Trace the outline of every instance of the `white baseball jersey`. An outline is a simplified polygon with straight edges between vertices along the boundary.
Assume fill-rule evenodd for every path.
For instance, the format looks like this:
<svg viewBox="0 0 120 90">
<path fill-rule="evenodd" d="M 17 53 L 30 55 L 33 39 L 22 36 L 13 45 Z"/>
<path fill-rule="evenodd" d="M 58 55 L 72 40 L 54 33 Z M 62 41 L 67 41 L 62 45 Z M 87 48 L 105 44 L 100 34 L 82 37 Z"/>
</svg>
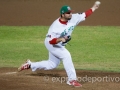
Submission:
<svg viewBox="0 0 120 90">
<path fill-rule="evenodd" d="M 63 64 L 66 71 L 68 77 L 68 81 L 75 80 L 77 80 L 77 78 L 74 66 L 72 62 L 72 58 L 70 53 L 62 44 L 62 42 L 59 43 L 54 45 L 52 45 L 48 42 L 54 38 L 57 38 L 65 36 L 71 35 L 73 30 L 74 30 L 75 26 L 76 26 L 81 22 L 85 20 L 85 15 L 86 17 L 85 13 L 80 14 L 76 13 L 78 14 L 72 14 L 72 16 L 71 20 L 68 21 L 67 24 L 62 24 L 59 20 L 59 18 L 53 22 L 53 24 L 51 25 L 47 34 L 47 36 L 45 40 L 45 45 L 49 52 L 49 56 L 48 60 L 44 60 L 39 62 L 31 63 L 31 67 L 32 71 L 36 71 L 38 69 L 50 70 L 55 68 L 59 65 L 61 60 L 63 61 Z"/>
<path fill-rule="evenodd" d="M 54 39 L 52 38 L 57 38 L 65 36 L 69 36 L 70 35 L 71 36 L 73 29 L 74 31 L 75 26 L 76 26 L 81 22 L 85 20 L 85 15 L 86 17 L 85 13 L 80 13 L 82 14 L 77 13 L 76 14 L 72 14 L 71 20 L 68 21 L 66 25 L 65 24 L 61 24 L 59 20 L 59 18 L 53 22 L 48 31 L 47 35 L 45 36 L 51 36 L 51 39 L 50 40 Z M 62 42 L 61 42 L 56 45 L 62 45 Z"/>
</svg>

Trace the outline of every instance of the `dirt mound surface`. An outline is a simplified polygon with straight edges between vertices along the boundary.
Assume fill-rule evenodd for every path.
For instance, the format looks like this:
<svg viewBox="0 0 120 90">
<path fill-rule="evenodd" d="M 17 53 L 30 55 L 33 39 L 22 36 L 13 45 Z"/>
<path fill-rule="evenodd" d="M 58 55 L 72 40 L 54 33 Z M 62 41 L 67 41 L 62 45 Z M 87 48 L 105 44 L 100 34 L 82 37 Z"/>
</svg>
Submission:
<svg viewBox="0 0 120 90">
<path fill-rule="evenodd" d="M 79 88 L 77 88 L 70 86 L 66 84 L 67 78 L 65 70 L 55 70 L 45 71 L 41 70 L 36 72 L 32 72 L 31 70 L 26 70 L 21 72 L 17 72 L 17 68 L 0 68 L 0 90 L 75 90 L 73 89 L 78 90 L 119 90 L 120 88 L 120 73 L 103 72 L 93 71 L 89 71 L 77 70 L 77 74 L 78 80 L 83 86 Z"/>
</svg>

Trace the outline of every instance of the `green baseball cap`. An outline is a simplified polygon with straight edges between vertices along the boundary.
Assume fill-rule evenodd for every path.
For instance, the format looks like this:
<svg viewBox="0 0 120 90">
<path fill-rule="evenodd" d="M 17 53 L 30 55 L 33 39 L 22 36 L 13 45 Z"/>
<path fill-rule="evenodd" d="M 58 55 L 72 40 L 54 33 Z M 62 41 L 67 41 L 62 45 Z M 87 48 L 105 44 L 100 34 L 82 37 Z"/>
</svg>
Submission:
<svg viewBox="0 0 120 90">
<path fill-rule="evenodd" d="M 60 10 L 60 14 L 63 14 L 67 12 L 71 12 L 72 11 L 70 7 L 71 6 L 64 5 L 66 6 L 62 6 L 62 8 Z"/>
</svg>

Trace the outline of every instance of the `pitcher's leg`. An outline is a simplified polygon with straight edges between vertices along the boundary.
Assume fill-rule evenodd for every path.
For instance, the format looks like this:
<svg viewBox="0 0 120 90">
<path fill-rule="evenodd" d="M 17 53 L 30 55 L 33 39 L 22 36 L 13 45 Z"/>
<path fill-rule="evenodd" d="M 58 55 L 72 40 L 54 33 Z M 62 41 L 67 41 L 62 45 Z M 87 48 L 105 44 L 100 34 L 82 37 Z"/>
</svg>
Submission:
<svg viewBox="0 0 120 90">
<path fill-rule="evenodd" d="M 49 59 L 47 60 L 41 61 L 39 62 L 35 62 L 31 63 L 31 67 L 32 71 L 34 71 L 38 69 L 48 70 L 53 69 L 57 67 L 59 65 L 60 61 L 59 59 L 49 52 Z"/>
<path fill-rule="evenodd" d="M 52 51 L 52 52 L 55 56 L 60 58 L 63 62 L 64 67 L 66 71 L 68 78 L 68 80 L 76 80 L 77 79 L 76 74 L 76 73 L 72 60 L 71 55 L 67 49 L 65 48 L 60 48 L 58 49 L 54 50 L 56 51 Z M 59 53 L 54 53 L 57 52 Z"/>
<path fill-rule="evenodd" d="M 66 48 L 65 53 L 65 57 L 64 55 L 62 62 L 63 60 L 63 64 L 65 69 L 68 76 L 68 80 L 70 81 L 73 80 L 77 80 L 76 72 L 73 64 L 71 56 L 68 50 Z"/>
</svg>

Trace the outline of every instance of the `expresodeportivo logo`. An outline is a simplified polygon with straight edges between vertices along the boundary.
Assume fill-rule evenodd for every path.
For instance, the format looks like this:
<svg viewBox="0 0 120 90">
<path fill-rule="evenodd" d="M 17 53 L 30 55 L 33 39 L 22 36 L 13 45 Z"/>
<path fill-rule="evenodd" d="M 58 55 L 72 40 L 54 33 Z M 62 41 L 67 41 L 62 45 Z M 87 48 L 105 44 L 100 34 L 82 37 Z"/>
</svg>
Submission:
<svg viewBox="0 0 120 90">
<path fill-rule="evenodd" d="M 73 31 L 75 26 L 70 26 L 72 27 L 69 27 L 62 32 L 60 36 L 61 37 L 65 36 L 70 35 L 72 34 L 72 30 Z"/>
<path fill-rule="evenodd" d="M 77 77 L 77 80 L 80 82 L 88 82 L 92 83 L 99 82 L 107 82 L 105 83 L 114 82 L 119 83 L 120 81 L 120 77 L 113 77 L 109 75 L 108 76 L 100 77 L 90 77 L 86 75 L 83 77 Z M 68 79 L 68 77 L 54 77 L 44 76 L 43 79 L 45 81 L 51 81 L 55 83 L 56 82 L 63 83 L 67 81 Z"/>
</svg>

